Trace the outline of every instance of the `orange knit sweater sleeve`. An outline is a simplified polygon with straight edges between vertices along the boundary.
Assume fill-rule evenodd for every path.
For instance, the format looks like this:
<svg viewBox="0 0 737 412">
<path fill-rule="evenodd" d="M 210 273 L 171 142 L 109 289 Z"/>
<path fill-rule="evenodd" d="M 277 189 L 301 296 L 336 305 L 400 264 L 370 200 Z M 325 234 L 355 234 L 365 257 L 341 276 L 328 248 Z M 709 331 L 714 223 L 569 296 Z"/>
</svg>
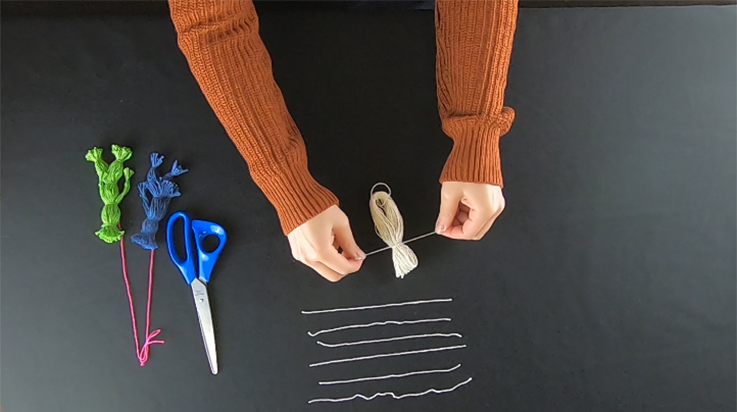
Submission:
<svg viewBox="0 0 737 412">
<path fill-rule="evenodd" d="M 177 33 L 179 46 L 188 61 L 191 70 L 205 96 L 233 142 L 248 164 L 252 178 L 276 209 L 285 234 L 338 202 L 336 197 L 313 178 L 308 169 L 307 155 L 302 137 L 288 111 L 281 92 L 273 77 L 270 57 L 259 35 L 259 22 L 251 0 L 171 0 L 169 4 L 171 16 Z"/>
<path fill-rule="evenodd" d="M 248 164 L 251 176 L 277 210 L 285 234 L 336 203 L 337 198 L 313 178 L 309 172 L 305 145 L 273 77 L 270 57 L 259 35 L 258 17 L 251 0 L 169 0 L 170 12 L 178 37 L 179 46 L 204 94 L 228 134 Z M 441 176 L 441 181 L 462 181 L 501 184 L 498 141 L 511 125 L 515 113 L 511 109 L 503 107 L 504 90 L 516 20 L 517 2 L 508 0 L 438 0 L 436 8 L 437 50 L 437 82 L 439 106 L 444 130 L 454 141 L 454 147 Z"/>
<path fill-rule="evenodd" d="M 514 119 L 514 110 L 503 105 L 518 7 L 517 0 L 437 0 L 436 5 L 436 26 L 437 58 L 436 63 L 439 109 L 444 132 L 453 139 L 454 145 L 440 178 L 441 182 L 452 181 L 485 183 L 502 186 L 502 179 L 499 150 L 499 138 L 509 130 Z"/>
</svg>

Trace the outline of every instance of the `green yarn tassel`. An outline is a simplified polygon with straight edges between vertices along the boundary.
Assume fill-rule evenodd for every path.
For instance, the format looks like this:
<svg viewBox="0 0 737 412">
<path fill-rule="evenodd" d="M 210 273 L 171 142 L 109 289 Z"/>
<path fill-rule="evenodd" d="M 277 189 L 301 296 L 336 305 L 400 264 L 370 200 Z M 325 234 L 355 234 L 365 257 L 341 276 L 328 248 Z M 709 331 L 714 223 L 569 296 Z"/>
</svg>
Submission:
<svg viewBox="0 0 737 412">
<path fill-rule="evenodd" d="M 103 149 L 95 147 L 89 150 L 85 156 L 86 160 L 94 163 L 99 179 L 99 188 L 100 196 L 104 203 L 104 206 L 101 213 L 102 225 L 101 229 L 95 233 L 100 239 L 108 243 L 119 242 L 125 232 L 119 229 L 119 225 L 121 217 L 121 211 L 119 205 L 130 189 L 130 179 L 134 172 L 128 167 L 123 168 L 123 163 L 131 158 L 133 154 L 131 148 L 112 145 L 112 150 L 115 160 L 108 165 L 102 157 Z M 124 185 L 121 193 L 118 182 L 124 176 Z"/>
</svg>

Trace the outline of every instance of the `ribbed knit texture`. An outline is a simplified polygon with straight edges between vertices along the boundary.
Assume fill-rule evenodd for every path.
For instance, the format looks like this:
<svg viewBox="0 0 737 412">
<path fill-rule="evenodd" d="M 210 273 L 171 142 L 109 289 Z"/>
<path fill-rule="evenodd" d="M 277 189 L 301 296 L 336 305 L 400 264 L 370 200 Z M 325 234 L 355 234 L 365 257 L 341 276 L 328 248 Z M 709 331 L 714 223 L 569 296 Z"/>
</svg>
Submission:
<svg viewBox="0 0 737 412">
<path fill-rule="evenodd" d="M 454 140 L 454 145 L 440 178 L 440 182 L 453 181 L 493 184 L 503 186 L 499 152 L 499 138 L 509 130 L 514 119 L 514 110 L 503 105 L 514 33 L 516 27 L 517 1 L 454 0 L 450 1 L 438 1 L 436 5 L 437 73 L 437 86 L 439 106 L 444 132 Z"/>
<path fill-rule="evenodd" d="M 179 45 L 205 96 L 230 137 L 248 164 L 251 176 L 277 210 L 285 234 L 338 202 L 337 198 L 313 178 L 309 171 L 305 146 L 301 135 L 288 111 L 281 92 L 273 77 L 270 57 L 258 34 L 259 24 L 255 9 L 250 0 L 169 0 L 171 15 L 178 34 Z M 457 181 L 502 184 L 498 145 L 500 136 L 507 132 L 514 118 L 514 111 L 502 106 L 517 12 L 517 0 L 474 1 L 470 0 L 439 0 L 436 6 L 437 50 L 437 83 L 440 112 L 444 130 L 454 141 L 454 146 L 441 176 L 441 181 Z"/>
</svg>

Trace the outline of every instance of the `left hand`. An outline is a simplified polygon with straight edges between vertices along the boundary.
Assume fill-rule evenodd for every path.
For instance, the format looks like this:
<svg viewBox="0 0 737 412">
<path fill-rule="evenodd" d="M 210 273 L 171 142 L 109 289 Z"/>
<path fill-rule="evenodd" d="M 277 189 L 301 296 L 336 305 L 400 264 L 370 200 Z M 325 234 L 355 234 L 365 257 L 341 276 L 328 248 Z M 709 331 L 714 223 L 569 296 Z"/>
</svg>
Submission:
<svg viewBox="0 0 737 412">
<path fill-rule="evenodd" d="M 480 240 L 490 228 L 496 219 L 504 209 L 506 203 L 500 186 L 480 183 L 446 182 L 442 184 L 440 211 L 436 226 L 436 232 L 451 239 L 466 240 Z"/>
</svg>

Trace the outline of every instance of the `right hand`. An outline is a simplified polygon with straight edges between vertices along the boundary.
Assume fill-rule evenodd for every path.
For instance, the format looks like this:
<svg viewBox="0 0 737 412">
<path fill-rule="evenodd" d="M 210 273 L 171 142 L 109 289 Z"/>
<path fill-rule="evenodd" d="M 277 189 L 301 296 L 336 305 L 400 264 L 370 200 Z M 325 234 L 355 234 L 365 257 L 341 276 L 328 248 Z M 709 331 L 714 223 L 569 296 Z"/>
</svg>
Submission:
<svg viewBox="0 0 737 412">
<path fill-rule="evenodd" d="M 353 237 L 348 219 L 338 206 L 332 206 L 295 229 L 287 235 L 294 258 L 316 271 L 323 277 L 332 282 L 337 282 L 347 275 L 359 271 L 366 254 L 359 248 Z"/>
</svg>

